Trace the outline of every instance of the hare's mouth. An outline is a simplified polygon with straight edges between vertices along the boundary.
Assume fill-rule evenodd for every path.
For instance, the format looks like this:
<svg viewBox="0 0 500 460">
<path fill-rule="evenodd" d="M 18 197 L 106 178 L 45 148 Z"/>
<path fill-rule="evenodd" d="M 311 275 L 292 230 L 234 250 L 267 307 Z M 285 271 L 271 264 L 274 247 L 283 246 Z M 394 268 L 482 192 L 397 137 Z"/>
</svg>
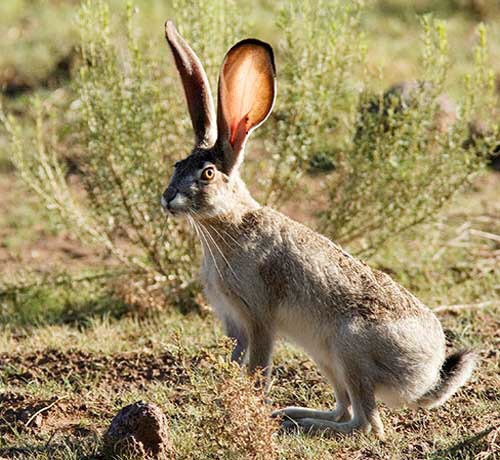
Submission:
<svg viewBox="0 0 500 460">
<path fill-rule="evenodd" d="M 162 195 L 161 200 L 161 205 L 164 211 L 169 214 L 177 216 L 177 215 L 189 213 L 190 209 L 188 200 L 181 192 L 177 192 L 174 197 L 169 199 L 164 195 Z"/>
</svg>

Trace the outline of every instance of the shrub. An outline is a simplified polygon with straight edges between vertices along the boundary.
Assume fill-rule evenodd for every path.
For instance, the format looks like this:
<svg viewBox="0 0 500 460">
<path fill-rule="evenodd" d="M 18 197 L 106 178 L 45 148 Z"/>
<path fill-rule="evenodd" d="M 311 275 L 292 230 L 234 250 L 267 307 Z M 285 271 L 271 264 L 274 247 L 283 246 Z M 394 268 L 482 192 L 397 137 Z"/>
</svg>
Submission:
<svg viewBox="0 0 500 460">
<path fill-rule="evenodd" d="M 445 24 L 426 16 L 422 20 L 422 74 L 415 77 L 428 83 L 416 87 L 411 104 L 401 111 L 390 105 L 384 110 L 369 114 L 363 107 L 382 97 L 371 89 L 373 75 L 365 61 L 367 47 L 361 25 L 364 9 L 362 0 L 350 2 L 320 0 L 312 2 L 291 2 L 276 12 L 280 41 L 277 48 L 279 89 L 275 113 L 260 131 L 265 143 L 250 145 L 244 175 L 262 202 L 284 207 L 300 189 L 302 197 L 317 213 L 316 228 L 356 250 L 375 249 L 387 238 L 433 216 L 457 189 L 481 168 L 487 148 L 464 149 L 468 123 L 480 108 L 486 116 L 492 106 L 486 100 L 493 92 L 493 78 L 487 69 L 486 29 L 480 26 L 475 72 L 465 79 L 463 97 L 458 103 L 456 122 L 445 129 L 437 129 L 435 122 L 439 98 L 445 89 L 449 65 Z M 106 2 L 84 2 L 79 17 L 82 62 L 74 99 L 67 111 L 46 112 L 43 103 L 37 103 L 36 135 L 30 136 L 13 117 L 2 117 L 11 138 L 13 159 L 21 176 L 78 236 L 102 245 L 127 267 L 147 275 L 153 284 L 161 282 L 172 294 L 191 287 L 197 257 L 192 235 L 181 222 L 163 217 L 158 201 L 174 162 L 189 152 L 191 131 L 179 82 L 166 45 L 139 31 L 134 22 L 134 9 L 129 4 L 123 21 L 111 22 Z M 178 27 L 201 58 L 215 89 L 214 79 L 226 48 L 249 33 L 242 6 L 229 0 L 219 2 L 175 0 Z M 69 185 L 62 151 L 70 149 L 78 158 L 83 191 Z M 313 192 L 307 192 L 307 170 L 314 168 L 329 172 L 314 179 Z M 256 155 L 255 146 L 260 145 L 261 155 Z"/>
<path fill-rule="evenodd" d="M 124 20 L 111 25 L 108 5 L 103 2 L 86 2 L 81 8 L 78 20 L 81 37 L 82 64 L 76 86 L 76 96 L 66 114 L 58 113 L 49 115 L 40 101 L 36 101 L 36 136 L 29 137 L 12 117 L 3 118 L 12 139 L 13 160 L 25 182 L 42 197 L 48 206 L 58 212 L 63 221 L 75 235 L 101 245 L 133 272 L 147 274 L 152 283 L 161 281 L 174 292 L 190 285 L 196 257 L 191 235 L 180 222 L 167 219 L 162 215 L 159 202 L 171 165 L 189 150 L 188 125 L 181 100 L 183 94 L 174 71 L 167 75 L 169 51 L 163 42 L 160 50 L 152 49 L 145 37 L 137 38 L 134 32 L 134 10 L 129 3 Z M 209 45 L 205 38 L 214 25 L 221 22 L 232 6 L 231 2 L 220 2 L 216 8 L 214 2 L 206 2 L 206 13 L 189 38 L 195 47 L 202 48 L 209 69 L 213 67 L 216 54 L 219 59 L 230 40 L 222 27 L 218 36 Z M 81 173 L 83 192 L 70 187 L 67 177 L 67 167 L 60 152 L 69 143 Z M 192 2 L 176 1 L 176 8 L 184 18 L 194 18 L 196 10 Z M 126 32 L 115 39 L 115 33 L 122 25 Z M 120 42 L 124 37 L 125 45 Z"/>
<path fill-rule="evenodd" d="M 71 18 L 75 11 L 75 6 L 66 2 L 35 1 L 21 0 L 12 0 L 0 3 L 0 35 L 2 39 L 0 43 L 0 91 L 13 96 L 38 86 L 51 86 L 67 74 L 71 65 L 72 49 L 76 42 L 75 28 L 72 23 Z M 53 27 L 54 22 L 58 27 Z"/>
<path fill-rule="evenodd" d="M 193 448 L 189 442 L 189 458 L 198 459 L 198 458 L 260 460 L 272 460 L 276 458 L 276 452 L 273 440 L 279 426 L 277 421 L 270 416 L 271 408 L 265 401 L 263 391 L 256 389 L 260 384 L 258 378 L 245 375 L 237 364 L 229 362 L 218 356 L 207 354 L 203 361 L 191 375 L 193 386 L 196 390 L 190 397 L 200 401 L 203 408 L 200 414 L 195 416 L 193 431 L 190 435 L 198 448 Z M 230 355 L 228 345 L 226 357 Z M 206 457 L 208 449 L 211 455 Z"/>
<path fill-rule="evenodd" d="M 406 105 L 405 110 L 397 110 L 398 101 L 382 102 L 383 96 L 371 90 L 373 75 L 364 59 L 367 49 L 361 28 L 362 2 L 321 2 L 295 4 L 282 10 L 279 22 L 285 38 L 281 49 L 284 61 L 273 123 L 268 125 L 268 148 L 273 156 L 267 200 L 277 205 L 284 204 L 300 190 L 310 209 L 317 210 L 317 228 L 330 237 L 357 252 L 373 252 L 388 238 L 421 222 L 431 219 L 472 176 L 483 167 L 487 152 L 495 138 L 494 133 L 473 149 L 466 147 L 470 122 L 480 110 L 484 119 L 493 118 L 494 104 L 494 77 L 487 64 L 486 28 L 479 26 L 474 73 L 464 78 L 462 98 L 457 104 L 455 121 L 443 127 L 438 121 L 450 66 L 445 22 L 422 16 L 421 59 L 422 74 L 415 77 L 424 83 L 416 86 L 412 94 L 413 103 Z M 336 172 L 316 178 L 310 192 L 304 189 L 306 165 L 317 166 L 318 160 L 329 169 L 335 164 Z M 372 112 L 367 109 L 375 100 L 386 106 L 384 110 Z"/>
</svg>

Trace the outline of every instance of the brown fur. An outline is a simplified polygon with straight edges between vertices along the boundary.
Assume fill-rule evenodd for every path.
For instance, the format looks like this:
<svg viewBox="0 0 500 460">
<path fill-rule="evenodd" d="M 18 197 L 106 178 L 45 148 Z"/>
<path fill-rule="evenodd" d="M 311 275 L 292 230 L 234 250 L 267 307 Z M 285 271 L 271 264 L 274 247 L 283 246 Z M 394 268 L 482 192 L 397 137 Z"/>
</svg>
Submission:
<svg viewBox="0 0 500 460">
<path fill-rule="evenodd" d="M 288 295 L 305 286 L 318 290 L 310 294 L 314 297 L 327 292 L 328 300 L 321 307 L 327 311 L 331 309 L 376 322 L 430 314 L 429 309 L 403 287 L 396 283 L 385 273 L 373 269 L 363 262 L 352 257 L 339 246 L 303 225 L 270 208 L 264 207 L 255 210 L 250 210 L 242 215 L 241 221 L 236 222 L 229 216 L 201 220 L 202 223 L 214 230 L 208 230 L 219 245 L 224 247 L 223 251 L 229 262 L 238 264 L 238 259 L 241 255 L 234 243 L 220 236 L 226 234 L 241 235 L 241 242 L 253 248 L 255 259 L 263 259 L 257 268 L 274 302 L 284 300 Z M 317 265 L 323 267 L 323 277 L 317 271 Z"/>
<path fill-rule="evenodd" d="M 337 405 L 333 412 L 291 407 L 278 411 L 274 415 L 284 417 L 284 428 L 300 427 L 308 431 L 335 431 L 347 433 L 372 430 L 383 437 L 383 428 L 376 405 L 377 397 L 392 406 L 406 405 L 431 407 L 443 403 L 466 381 L 474 365 L 474 356 L 466 352 L 445 359 L 445 339 L 440 323 L 433 313 L 415 297 L 385 274 L 372 269 L 323 236 L 274 210 L 260 205 L 252 198 L 238 172 L 246 139 L 253 126 L 246 131 L 242 129 L 247 119 L 231 124 L 225 118 L 226 114 L 219 111 L 216 141 L 213 146 L 196 145 L 192 153 L 177 166 L 161 202 L 169 213 L 185 215 L 198 233 L 204 252 L 201 276 L 207 298 L 237 344 L 232 358 L 247 362 L 250 373 L 260 368 L 270 373 L 273 344 L 277 336 L 283 336 L 301 345 L 318 365 L 334 389 Z M 261 67 L 272 73 L 261 77 L 268 82 L 275 76 L 271 47 L 255 40 L 245 40 L 228 51 L 230 64 L 238 69 L 238 57 L 248 47 L 263 60 L 269 54 L 269 62 Z M 273 106 L 269 91 L 258 103 L 259 123 L 267 116 Z M 222 95 L 229 107 L 238 107 L 237 100 L 246 94 L 226 92 Z M 173 48 L 183 41 L 169 39 L 176 29 L 171 26 L 167 32 L 168 42 Z M 216 128 L 193 123 L 194 128 L 213 132 Z M 202 178 L 207 167 L 215 173 L 209 181 Z M 209 113 L 196 119 L 213 120 L 216 115 Z M 240 127 L 236 135 L 228 129 L 232 125 Z M 196 139 L 206 139 L 204 132 L 196 132 Z M 258 89 L 252 88 L 252 96 L 259 99 Z M 207 80 L 203 74 L 196 79 L 198 83 Z M 249 85 L 237 84 L 238 92 Z M 207 103 L 202 110 L 214 110 Z M 210 91 L 206 88 L 200 88 L 204 95 Z M 232 143 L 233 133 L 239 141 Z M 187 96 L 193 93 L 191 86 Z"/>
</svg>

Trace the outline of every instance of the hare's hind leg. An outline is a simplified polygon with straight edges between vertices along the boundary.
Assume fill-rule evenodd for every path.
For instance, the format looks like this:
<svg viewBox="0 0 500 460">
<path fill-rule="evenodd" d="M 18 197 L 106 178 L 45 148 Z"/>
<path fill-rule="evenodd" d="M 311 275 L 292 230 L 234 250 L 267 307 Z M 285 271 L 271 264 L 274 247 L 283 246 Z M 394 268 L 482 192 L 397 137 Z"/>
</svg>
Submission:
<svg viewBox="0 0 500 460">
<path fill-rule="evenodd" d="M 350 420 L 351 416 L 350 409 L 351 405 L 349 395 L 345 386 L 339 380 L 330 366 L 320 366 L 322 372 L 329 381 L 334 390 L 336 404 L 334 410 L 317 410 L 306 408 L 290 406 L 273 412 L 272 417 L 283 417 L 285 421 L 297 420 L 305 418 L 309 418 L 339 422 Z"/>
<path fill-rule="evenodd" d="M 358 431 L 367 433 L 373 431 L 380 438 L 384 438 L 384 432 L 376 404 L 374 391 L 372 385 L 362 382 L 362 376 L 358 374 L 353 379 L 349 379 L 347 386 L 346 386 L 349 398 L 352 405 L 352 417 L 347 421 L 339 421 L 332 416 L 328 416 L 327 412 L 320 411 L 315 414 L 313 412 L 305 417 L 289 419 L 284 421 L 282 426 L 285 430 L 298 428 L 308 433 L 321 433 L 336 432 L 348 434 Z"/>
<path fill-rule="evenodd" d="M 384 439 L 384 432 L 382 423 L 377 409 L 375 406 L 375 401 L 370 401 L 365 398 L 353 405 L 353 414 L 351 419 L 346 422 L 337 422 L 330 419 L 322 418 L 302 418 L 291 420 L 287 420 L 283 422 L 282 427 L 284 430 L 299 429 L 311 434 L 318 433 L 325 433 L 334 432 L 349 434 L 359 431 L 367 433 L 373 431 L 379 438 Z M 365 406 L 370 406 L 367 411 Z"/>
</svg>

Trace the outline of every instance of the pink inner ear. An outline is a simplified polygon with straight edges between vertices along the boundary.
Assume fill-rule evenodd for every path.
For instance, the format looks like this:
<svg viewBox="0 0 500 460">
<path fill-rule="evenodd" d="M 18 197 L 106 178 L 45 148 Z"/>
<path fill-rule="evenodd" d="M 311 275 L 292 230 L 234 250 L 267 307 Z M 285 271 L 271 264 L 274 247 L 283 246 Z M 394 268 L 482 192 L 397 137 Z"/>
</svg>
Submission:
<svg viewBox="0 0 500 460">
<path fill-rule="evenodd" d="M 235 142 L 237 124 L 234 120 L 231 124 L 230 131 L 231 135 L 230 138 L 230 142 L 233 147 L 234 145 L 234 140 Z"/>
<path fill-rule="evenodd" d="M 235 45 L 227 54 L 222 67 L 219 82 L 219 115 L 218 119 L 219 125 L 236 154 L 240 152 L 250 131 L 264 120 L 271 110 L 274 99 L 274 70 L 271 50 L 259 42 L 250 40 Z"/>
<path fill-rule="evenodd" d="M 248 114 L 244 115 L 239 121 L 238 123 L 235 119 L 231 125 L 231 129 L 230 142 L 234 150 L 239 150 L 242 146 L 242 144 L 245 138 L 248 133 L 248 126 L 247 126 L 249 119 Z"/>
<path fill-rule="evenodd" d="M 247 128 L 248 118 L 248 114 L 246 114 L 238 121 L 236 118 L 231 124 L 231 131 L 230 142 L 234 147 L 234 144 L 238 137 L 242 136 L 241 135 L 245 136 L 248 132 Z"/>
</svg>

